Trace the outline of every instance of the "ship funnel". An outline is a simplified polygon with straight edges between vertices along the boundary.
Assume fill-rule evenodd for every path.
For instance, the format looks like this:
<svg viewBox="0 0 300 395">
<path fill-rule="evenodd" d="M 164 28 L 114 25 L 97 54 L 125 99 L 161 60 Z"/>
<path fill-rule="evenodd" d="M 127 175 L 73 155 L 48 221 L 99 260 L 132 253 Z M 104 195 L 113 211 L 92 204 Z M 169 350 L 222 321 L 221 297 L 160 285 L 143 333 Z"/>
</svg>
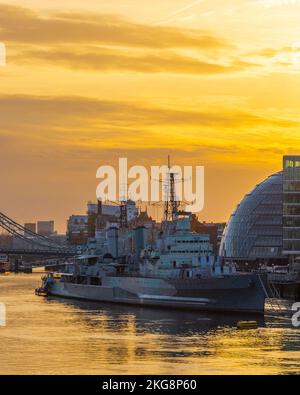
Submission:
<svg viewBox="0 0 300 395">
<path fill-rule="evenodd" d="M 100 199 L 98 200 L 97 213 L 98 215 L 102 215 L 102 201 Z"/>
</svg>

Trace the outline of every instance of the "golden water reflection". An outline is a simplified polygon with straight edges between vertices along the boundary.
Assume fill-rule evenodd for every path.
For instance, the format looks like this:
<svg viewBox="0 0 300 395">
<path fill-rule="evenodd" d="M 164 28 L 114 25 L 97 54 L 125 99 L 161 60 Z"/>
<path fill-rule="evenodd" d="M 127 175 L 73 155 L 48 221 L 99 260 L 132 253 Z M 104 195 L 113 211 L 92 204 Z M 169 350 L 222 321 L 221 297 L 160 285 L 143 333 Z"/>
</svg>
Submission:
<svg viewBox="0 0 300 395">
<path fill-rule="evenodd" d="M 39 281 L 39 276 L 34 274 L 0 277 L 0 302 L 6 303 L 7 315 L 7 326 L 0 328 L 0 373 L 31 374 L 52 374 L 56 373 L 69 374 L 99 374 L 103 373 L 138 374 L 261 374 L 300 373 L 300 330 L 291 327 L 289 318 L 268 316 L 259 320 L 259 330 L 237 331 L 234 324 L 242 317 L 231 315 L 224 316 L 213 314 L 171 311 L 75 301 L 52 298 L 47 299 L 36 297 L 33 291 Z"/>
</svg>

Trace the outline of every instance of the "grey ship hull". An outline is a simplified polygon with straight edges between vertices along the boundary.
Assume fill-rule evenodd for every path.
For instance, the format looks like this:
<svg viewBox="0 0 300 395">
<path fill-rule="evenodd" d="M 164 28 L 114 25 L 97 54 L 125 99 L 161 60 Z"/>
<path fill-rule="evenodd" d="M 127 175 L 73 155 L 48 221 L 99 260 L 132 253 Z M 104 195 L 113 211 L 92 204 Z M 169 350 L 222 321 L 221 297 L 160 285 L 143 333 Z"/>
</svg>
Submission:
<svg viewBox="0 0 300 395">
<path fill-rule="evenodd" d="M 230 275 L 218 278 L 200 279 L 169 279 L 153 278 L 131 277 L 107 277 L 103 279 L 102 285 L 91 285 L 57 281 L 49 285 L 48 292 L 52 295 L 67 298 L 73 298 L 94 301 L 137 305 L 180 309 L 216 311 L 239 312 L 264 314 L 265 294 L 262 284 L 266 279 L 255 274 L 239 274 L 235 275 Z"/>
</svg>

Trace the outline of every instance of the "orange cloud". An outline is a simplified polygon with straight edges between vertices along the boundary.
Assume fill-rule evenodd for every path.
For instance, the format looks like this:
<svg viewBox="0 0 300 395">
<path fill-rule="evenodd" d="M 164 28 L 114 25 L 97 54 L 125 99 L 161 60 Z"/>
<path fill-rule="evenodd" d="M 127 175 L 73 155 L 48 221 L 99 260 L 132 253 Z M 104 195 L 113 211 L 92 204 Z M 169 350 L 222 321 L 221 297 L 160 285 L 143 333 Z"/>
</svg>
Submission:
<svg viewBox="0 0 300 395">
<path fill-rule="evenodd" d="M 50 129 L 57 131 L 79 130 L 97 129 L 100 125 L 106 129 L 110 127 L 131 128 L 152 128 L 167 125 L 174 127 L 178 126 L 195 127 L 193 126 L 213 128 L 220 127 L 225 128 L 269 126 L 287 128 L 299 127 L 299 122 L 294 120 L 275 118 L 270 118 L 253 113 L 234 109 L 218 109 L 218 111 L 191 110 L 164 108 L 130 103 L 105 100 L 99 100 L 81 97 L 57 97 L 13 95 L 1 95 L 0 100 L 0 124 L 2 130 L 14 129 L 17 131 L 21 125 L 23 131 L 38 131 Z"/>
<path fill-rule="evenodd" d="M 237 59 L 228 64 L 216 63 L 193 57 L 179 55 L 173 52 L 167 51 L 156 53 L 149 53 L 137 56 L 135 53 L 126 52 L 108 48 L 89 47 L 83 51 L 79 51 L 77 47 L 72 50 L 60 49 L 54 50 L 50 48 L 46 50 L 41 49 L 24 51 L 17 55 L 9 57 L 17 63 L 22 62 L 29 62 L 32 64 L 39 62 L 49 63 L 78 70 L 109 71 L 131 71 L 147 73 L 177 73 L 181 74 L 210 75 L 236 72 L 259 66 L 258 64 L 242 61 Z"/>
<path fill-rule="evenodd" d="M 2 40 L 16 42 L 42 44 L 57 43 L 93 43 L 109 45 L 121 45 L 131 47 L 156 48 L 210 48 L 214 49 L 228 47 L 228 43 L 225 40 L 203 31 L 184 29 L 179 29 L 174 27 L 152 26 L 127 21 L 119 17 L 108 15 L 103 15 L 64 13 L 47 15 L 43 15 L 26 8 L 1 4 L 0 7 L 0 20 Z"/>
</svg>

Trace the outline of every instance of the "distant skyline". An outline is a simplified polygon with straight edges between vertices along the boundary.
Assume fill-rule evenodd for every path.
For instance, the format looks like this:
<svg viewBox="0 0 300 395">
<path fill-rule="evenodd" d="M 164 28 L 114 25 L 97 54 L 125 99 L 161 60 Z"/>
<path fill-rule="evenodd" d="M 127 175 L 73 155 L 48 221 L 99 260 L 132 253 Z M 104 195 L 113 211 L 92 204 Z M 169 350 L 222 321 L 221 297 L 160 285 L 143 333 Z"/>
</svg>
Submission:
<svg viewBox="0 0 300 395">
<path fill-rule="evenodd" d="M 128 156 L 131 165 L 140 164 L 148 166 L 166 163 L 169 153 L 177 165 L 204 165 L 206 173 L 205 210 L 198 215 L 202 221 L 227 221 L 235 207 L 247 192 L 269 175 L 281 169 L 283 154 L 300 154 L 300 29 L 299 25 L 300 1 L 266 0 L 164 0 L 111 0 L 70 0 L 63 3 L 57 0 L 11 0 L 0 4 L 0 42 L 6 45 L 6 67 L 0 67 L 0 134 L 1 210 L 21 223 L 53 218 L 59 232 L 63 232 L 69 215 L 85 213 L 86 201 L 96 200 L 96 170 L 100 165 L 110 164 L 115 166 L 119 157 Z"/>
</svg>

